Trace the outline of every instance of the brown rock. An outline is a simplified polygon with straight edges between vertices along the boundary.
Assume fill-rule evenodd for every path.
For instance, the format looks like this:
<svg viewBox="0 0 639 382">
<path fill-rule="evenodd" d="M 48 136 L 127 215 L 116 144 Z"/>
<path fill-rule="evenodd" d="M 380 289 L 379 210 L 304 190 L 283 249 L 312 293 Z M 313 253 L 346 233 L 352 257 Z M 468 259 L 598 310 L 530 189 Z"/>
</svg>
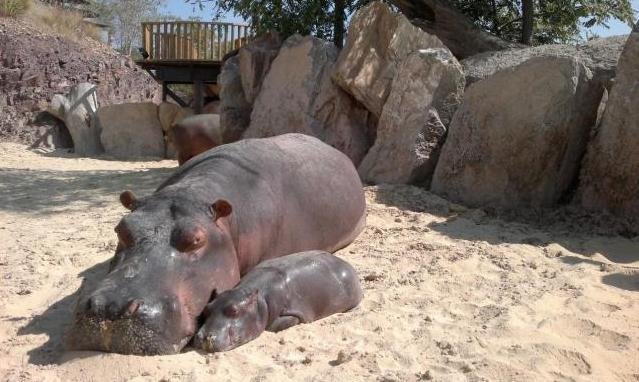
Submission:
<svg viewBox="0 0 639 382">
<path fill-rule="evenodd" d="M 579 61 L 570 57 L 543 56 L 533 58 L 518 66 L 501 71 L 469 87 L 454 117 L 433 178 L 432 190 L 450 200 L 472 206 L 491 206 L 501 208 L 538 207 L 552 206 L 561 198 L 575 180 L 591 127 L 595 122 L 600 93 L 598 86 L 592 80 L 592 73 Z"/>
<path fill-rule="evenodd" d="M 441 41 L 436 37 L 425 32 L 411 24 L 403 15 L 392 12 L 388 6 L 378 0 L 357 11 L 350 24 L 345 46 L 340 54 L 335 67 L 333 78 L 338 85 L 351 94 L 370 111 L 377 116 L 381 115 L 383 107 L 390 91 L 391 83 L 396 74 L 399 64 L 410 53 L 420 49 L 437 48 L 445 48 Z"/>
<path fill-rule="evenodd" d="M 431 49 L 413 52 L 401 63 L 393 82 L 390 94 L 382 112 L 377 129 L 377 139 L 359 167 L 359 173 L 364 181 L 374 183 L 417 183 L 429 185 L 446 132 L 446 128 L 463 95 L 464 83 L 464 76 L 460 65 L 447 49 Z"/>
<path fill-rule="evenodd" d="M 338 52 L 334 45 L 314 37 L 295 35 L 286 40 L 263 83 L 261 91 L 253 106 L 250 126 L 244 133 L 243 138 L 265 137 L 294 132 L 312 135 L 337 148 L 350 157 L 355 164 L 359 163 L 370 146 L 368 134 L 369 113 L 347 94 L 333 84 L 331 80 L 332 68 Z"/>
<path fill-rule="evenodd" d="M 592 210 L 608 210 L 619 215 L 635 217 L 639 214 L 639 137 L 639 24 L 636 25 L 627 42 L 619 61 L 615 83 L 610 92 L 601 121 L 590 142 L 582 167 L 578 192 L 578 200 L 586 208 Z"/>
</svg>

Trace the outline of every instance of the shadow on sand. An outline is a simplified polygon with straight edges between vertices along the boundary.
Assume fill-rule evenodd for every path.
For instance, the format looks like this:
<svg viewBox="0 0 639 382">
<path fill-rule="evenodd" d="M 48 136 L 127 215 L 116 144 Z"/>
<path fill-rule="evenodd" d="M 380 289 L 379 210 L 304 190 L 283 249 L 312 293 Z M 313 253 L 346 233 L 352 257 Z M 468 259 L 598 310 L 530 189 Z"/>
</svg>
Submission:
<svg viewBox="0 0 639 382">
<path fill-rule="evenodd" d="M 152 168 L 154 169 L 117 171 L 63 171 L 41 170 L 11 169 L 0 169 L 0 211 L 5 211 L 38 214 L 47 214 L 68 208 L 72 202 L 83 202 L 90 207 L 102 205 L 105 201 L 105 195 L 113 195 L 113 200 L 117 200 L 119 194 L 125 189 L 130 189 L 147 194 L 153 192 L 157 186 L 173 172 L 175 168 Z"/>
<path fill-rule="evenodd" d="M 44 344 L 27 352 L 30 364 L 43 365 L 65 362 L 77 358 L 87 357 L 100 353 L 94 352 L 74 352 L 65 354 L 66 348 L 65 340 L 66 334 L 70 327 L 73 321 L 73 313 L 75 310 L 80 291 L 85 287 L 90 289 L 94 288 L 96 283 L 107 273 L 109 266 L 109 260 L 103 262 L 90 267 L 79 274 L 79 277 L 83 278 L 83 282 L 78 290 L 54 303 L 44 312 L 32 318 L 26 325 L 19 329 L 18 335 L 46 334 L 50 339 Z M 70 353 L 74 357 L 69 357 Z"/>
<path fill-rule="evenodd" d="M 624 269 L 624 273 L 605 274 L 601 279 L 604 284 L 631 291 L 639 291 L 639 267 L 632 263 L 639 262 L 639 237 L 635 236 L 629 226 L 638 229 L 634 223 L 608 215 L 587 213 L 567 206 L 561 206 L 556 209 L 541 211 L 520 211 L 516 214 L 503 215 L 497 212 L 474 209 L 467 209 L 451 203 L 440 197 L 417 187 L 380 185 L 377 189 L 375 195 L 377 202 L 416 212 L 425 212 L 446 220 L 429 223 L 428 228 L 454 239 L 473 241 L 485 241 L 493 245 L 504 244 L 524 244 L 541 247 L 556 243 L 579 256 L 564 255 L 559 258 L 566 264 L 575 265 L 579 263 L 586 263 L 598 266 L 613 265 Z M 596 254 L 603 256 L 610 264 L 589 258 Z"/>
</svg>

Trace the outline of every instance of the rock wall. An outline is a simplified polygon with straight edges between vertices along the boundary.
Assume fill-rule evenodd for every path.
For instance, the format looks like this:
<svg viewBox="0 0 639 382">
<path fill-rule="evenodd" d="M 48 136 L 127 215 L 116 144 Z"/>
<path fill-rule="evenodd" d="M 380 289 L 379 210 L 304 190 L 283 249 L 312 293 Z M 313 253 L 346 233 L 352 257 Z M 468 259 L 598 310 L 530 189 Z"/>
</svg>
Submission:
<svg viewBox="0 0 639 382">
<path fill-rule="evenodd" d="M 97 96 L 102 106 L 127 102 L 160 101 L 161 89 L 153 79 L 144 71 L 136 66 L 130 59 L 95 41 L 88 38 L 78 42 L 71 41 L 59 36 L 46 33 L 34 26 L 22 21 L 5 18 L 0 18 L 0 139 L 32 144 L 47 131 L 33 123 L 40 112 L 45 111 L 55 94 L 67 94 L 74 85 L 84 82 L 95 84 L 97 88 Z"/>
</svg>

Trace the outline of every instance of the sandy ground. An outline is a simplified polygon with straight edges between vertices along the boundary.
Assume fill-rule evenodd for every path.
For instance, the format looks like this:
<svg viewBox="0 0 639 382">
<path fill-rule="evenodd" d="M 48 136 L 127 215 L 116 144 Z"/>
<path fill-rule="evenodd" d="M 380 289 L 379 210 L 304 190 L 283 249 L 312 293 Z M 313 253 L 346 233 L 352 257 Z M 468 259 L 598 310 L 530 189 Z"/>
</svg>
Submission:
<svg viewBox="0 0 639 382">
<path fill-rule="evenodd" d="M 120 191 L 129 188 L 143 195 L 151 192 L 175 167 L 175 161 L 122 162 L 31 152 L 19 145 L 2 143 L 0 153 L 0 381 L 169 381 L 244 380 L 248 381 L 365 380 L 396 381 L 433 380 L 457 381 L 510 380 L 639 381 L 639 239 L 587 235 L 573 230 L 545 229 L 493 219 L 480 210 L 467 210 L 414 187 L 366 188 L 369 210 L 367 229 L 354 244 L 339 253 L 359 270 L 366 296 L 357 310 L 274 334 L 268 333 L 253 342 L 231 352 L 209 355 L 189 349 L 176 356 L 141 357 L 87 352 L 65 352 L 60 343 L 69 321 L 82 276 L 101 274 L 117 243 L 112 229 L 125 211 L 116 200 Z"/>
</svg>

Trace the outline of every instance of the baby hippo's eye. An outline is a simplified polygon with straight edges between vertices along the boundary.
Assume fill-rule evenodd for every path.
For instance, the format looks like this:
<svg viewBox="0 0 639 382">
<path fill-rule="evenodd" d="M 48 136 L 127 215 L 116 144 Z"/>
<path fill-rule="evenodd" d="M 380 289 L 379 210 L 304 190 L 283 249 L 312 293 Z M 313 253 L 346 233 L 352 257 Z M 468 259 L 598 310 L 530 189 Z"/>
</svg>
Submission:
<svg viewBox="0 0 639 382">
<path fill-rule="evenodd" d="M 239 308 L 235 305 L 228 305 L 223 311 L 224 315 L 231 318 L 235 318 L 239 316 Z"/>
<path fill-rule="evenodd" d="M 173 246 L 180 252 L 192 252 L 204 246 L 206 239 L 206 233 L 203 229 L 199 228 L 192 228 L 187 230 L 181 230 L 177 232 L 173 235 L 172 242 Z"/>
</svg>

